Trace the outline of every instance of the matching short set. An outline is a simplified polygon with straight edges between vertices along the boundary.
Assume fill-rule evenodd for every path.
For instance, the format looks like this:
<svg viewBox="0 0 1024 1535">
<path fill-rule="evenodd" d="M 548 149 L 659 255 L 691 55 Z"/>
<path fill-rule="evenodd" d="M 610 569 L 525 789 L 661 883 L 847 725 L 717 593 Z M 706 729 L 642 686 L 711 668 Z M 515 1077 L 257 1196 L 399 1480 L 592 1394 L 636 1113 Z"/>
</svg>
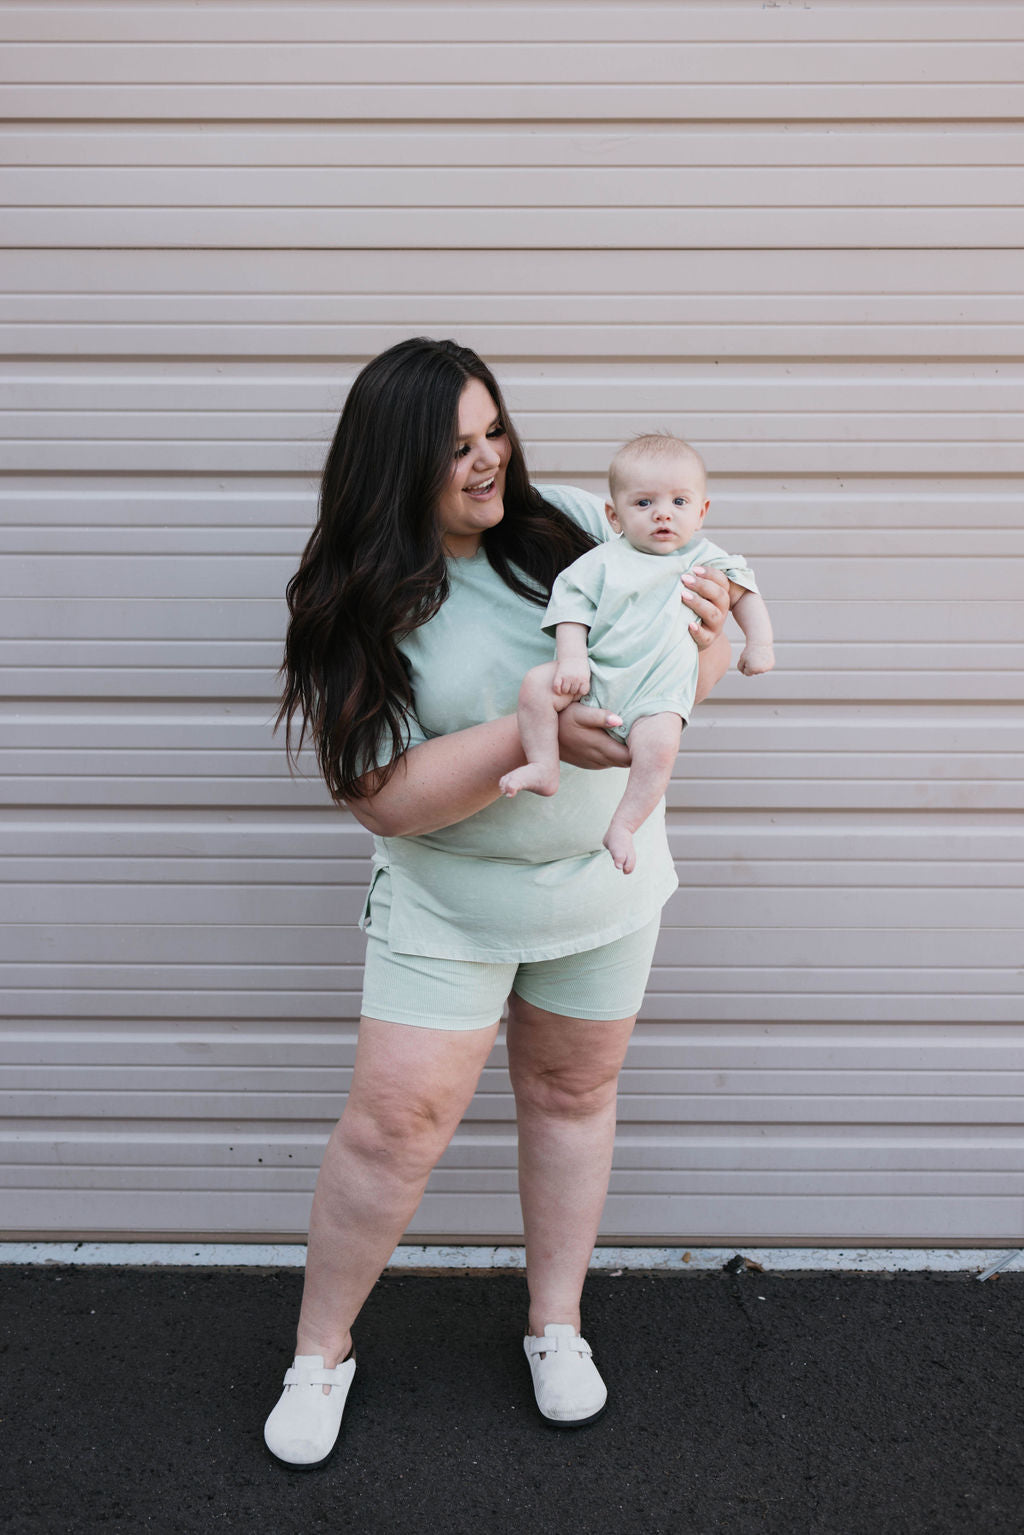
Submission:
<svg viewBox="0 0 1024 1535">
<path fill-rule="evenodd" d="M 642 1003 L 660 926 L 660 914 L 635 931 L 602 946 L 548 960 L 487 962 L 394 953 L 387 942 L 391 884 L 385 872 L 374 881 L 365 931 L 367 937 L 362 1006 L 363 1015 L 392 1022 L 447 1031 L 461 1031 L 488 1027 L 496 1022 L 511 991 L 532 1005 L 556 1014 L 580 1019 L 615 1020 L 635 1015 Z"/>
<path fill-rule="evenodd" d="M 375 838 L 372 880 L 362 923 L 367 937 L 362 1013 L 387 1021 L 448 1031 L 485 1028 L 495 1024 L 510 993 L 548 1012 L 581 1019 L 614 1020 L 635 1015 L 643 1000 L 663 906 L 679 884 L 665 832 L 664 803 L 637 832 L 638 868 L 625 878 L 599 841 L 625 789 L 626 769 L 592 772 L 564 765 L 558 794 L 549 798 L 523 793 L 510 800 L 498 799 L 470 817 L 426 834 Z M 503 582 L 481 546 L 474 556 L 448 560 L 449 593 L 437 614 L 398 642 L 416 705 L 406 716 L 407 748 L 515 713 L 525 671 L 552 658 L 552 639 L 543 630 L 545 604 L 530 602 Z M 667 575 L 671 591 L 650 598 L 682 640 L 694 679 L 697 658 L 680 597 L 678 562 L 606 547 L 612 537 L 601 498 L 570 486 L 543 485 L 540 492 L 602 545 L 567 568 L 559 590 L 570 589 L 568 616 L 575 616 L 579 568 L 597 573 L 600 624 L 630 604 L 612 591 L 613 576 L 628 562 L 627 585 Z M 660 681 L 650 675 L 651 615 L 633 600 L 643 713 Z M 704 539 L 686 548 L 690 564 L 722 553 Z M 688 713 L 673 692 L 671 706 Z"/>
</svg>

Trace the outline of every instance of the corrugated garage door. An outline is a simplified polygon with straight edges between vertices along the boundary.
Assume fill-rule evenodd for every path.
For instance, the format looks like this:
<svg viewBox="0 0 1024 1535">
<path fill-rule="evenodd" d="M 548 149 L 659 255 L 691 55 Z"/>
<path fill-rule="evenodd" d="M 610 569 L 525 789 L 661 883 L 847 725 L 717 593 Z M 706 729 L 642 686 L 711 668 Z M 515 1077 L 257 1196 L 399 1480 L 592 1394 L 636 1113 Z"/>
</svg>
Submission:
<svg viewBox="0 0 1024 1535">
<path fill-rule="evenodd" d="M 1013 1241 L 1021 1231 L 1021 715 L 1021 426 L 1023 6 L 1016 4 L 433 5 L 3 5 L 3 406 L 2 853 L 10 920 L 3 941 L 3 1225 L 17 1233 L 300 1235 L 316 1166 L 348 1080 L 361 948 L 355 929 L 368 838 L 311 782 L 291 782 L 269 729 L 284 616 L 282 591 L 314 516 L 314 476 L 348 383 L 365 358 L 408 333 L 453 334 L 481 350 L 507 385 L 538 476 L 599 488 L 612 446 L 635 429 L 677 428 L 703 447 L 713 472 L 711 535 L 755 561 L 778 625 L 780 669 L 754 684 L 732 674 L 688 733 L 670 806 L 681 876 L 628 1071 L 605 1236 L 630 1240 Z M 500 1238 L 518 1233 L 511 1101 L 500 1050 L 415 1222 L 422 1236 Z"/>
</svg>

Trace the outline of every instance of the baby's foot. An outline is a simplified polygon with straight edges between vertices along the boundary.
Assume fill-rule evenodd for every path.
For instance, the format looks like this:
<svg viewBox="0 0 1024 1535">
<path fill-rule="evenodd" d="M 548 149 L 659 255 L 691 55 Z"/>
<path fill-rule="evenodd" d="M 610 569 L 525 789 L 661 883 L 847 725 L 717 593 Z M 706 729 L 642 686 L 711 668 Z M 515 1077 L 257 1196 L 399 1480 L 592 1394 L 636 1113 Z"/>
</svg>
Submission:
<svg viewBox="0 0 1024 1535">
<path fill-rule="evenodd" d="M 529 763 L 504 775 L 499 782 L 500 792 L 507 797 L 512 798 L 521 790 L 525 789 L 542 796 L 551 796 L 556 793 L 559 783 L 559 772 L 557 763 L 553 771 L 535 763 Z"/>
<path fill-rule="evenodd" d="M 636 856 L 633 836 L 629 831 L 613 822 L 610 826 L 603 840 L 603 844 L 610 853 L 617 868 L 625 874 L 630 874 L 636 866 Z"/>
</svg>

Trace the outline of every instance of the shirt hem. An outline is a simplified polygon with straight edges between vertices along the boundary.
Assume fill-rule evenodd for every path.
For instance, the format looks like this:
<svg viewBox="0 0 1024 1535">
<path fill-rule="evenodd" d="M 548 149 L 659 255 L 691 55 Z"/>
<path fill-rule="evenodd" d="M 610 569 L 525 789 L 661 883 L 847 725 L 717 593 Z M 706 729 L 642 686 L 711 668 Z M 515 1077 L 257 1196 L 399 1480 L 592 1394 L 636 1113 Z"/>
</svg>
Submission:
<svg viewBox="0 0 1024 1535">
<path fill-rule="evenodd" d="M 674 875 L 671 884 L 659 888 L 660 892 L 650 904 L 646 903 L 642 910 L 626 919 L 597 931 L 552 944 L 514 948 L 490 948 L 446 943 L 444 954 L 433 948 L 399 946 L 389 937 L 388 943 L 393 953 L 421 957 L 473 961 L 484 963 L 530 963 L 561 958 L 600 947 L 638 931 L 654 919 L 679 887 L 678 877 Z"/>
</svg>

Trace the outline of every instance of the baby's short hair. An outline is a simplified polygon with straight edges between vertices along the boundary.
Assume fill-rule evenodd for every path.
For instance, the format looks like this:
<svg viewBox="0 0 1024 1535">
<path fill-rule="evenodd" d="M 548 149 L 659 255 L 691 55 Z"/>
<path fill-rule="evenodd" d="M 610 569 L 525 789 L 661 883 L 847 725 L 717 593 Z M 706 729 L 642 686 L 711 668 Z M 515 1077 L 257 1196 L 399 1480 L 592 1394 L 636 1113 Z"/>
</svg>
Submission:
<svg viewBox="0 0 1024 1535">
<path fill-rule="evenodd" d="M 615 455 L 609 467 L 609 486 L 613 499 L 620 489 L 625 470 L 637 461 L 645 458 L 656 459 L 686 457 L 696 462 L 706 480 L 706 466 L 700 453 L 689 443 L 673 434 L 663 433 L 651 433 L 636 436 L 621 447 Z"/>
</svg>

